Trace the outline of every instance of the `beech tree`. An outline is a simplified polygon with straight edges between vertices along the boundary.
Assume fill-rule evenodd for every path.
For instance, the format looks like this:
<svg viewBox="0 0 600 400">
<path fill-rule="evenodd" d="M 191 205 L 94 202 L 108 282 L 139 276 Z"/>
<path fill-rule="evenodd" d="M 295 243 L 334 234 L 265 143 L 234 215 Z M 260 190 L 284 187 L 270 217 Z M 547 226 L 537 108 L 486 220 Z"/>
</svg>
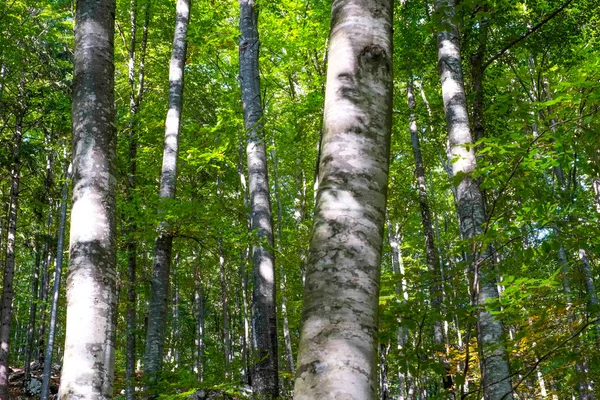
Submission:
<svg viewBox="0 0 600 400">
<path fill-rule="evenodd" d="M 115 0 L 89 1 L 83 0 L 77 3 L 75 22 L 75 45 L 72 108 L 73 134 L 73 184 L 70 235 L 70 259 L 67 286 L 67 314 L 64 358 L 61 378 L 60 399 L 80 398 L 97 399 L 109 399 L 113 397 L 116 315 L 116 136 L 114 106 L 114 26 Z"/>
<path fill-rule="evenodd" d="M 323 136 L 320 149 L 319 182 L 304 294 L 302 331 L 299 346 L 294 399 L 376 398 L 377 382 L 377 306 L 379 287 L 379 273 L 386 208 L 386 200 L 392 108 L 392 2 L 384 0 L 372 2 L 369 7 L 359 1 L 333 1 L 329 48 Z"/>
<path fill-rule="evenodd" d="M 163 201 L 174 198 L 177 178 L 177 168 L 179 145 L 179 136 L 183 103 L 184 68 L 186 57 L 186 43 L 187 29 L 190 17 L 190 8 L 191 2 L 187 0 L 177 0 L 175 30 L 169 73 L 169 87 L 168 110 L 165 125 L 165 135 L 162 168 L 160 183 L 160 197 Z M 158 235 L 156 239 L 152 277 L 144 369 L 151 397 L 156 396 L 154 385 L 158 379 L 163 359 L 169 296 L 170 270 L 172 256 L 173 234 L 170 230 L 168 221 L 163 220 L 158 227 Z"/>
</svg>

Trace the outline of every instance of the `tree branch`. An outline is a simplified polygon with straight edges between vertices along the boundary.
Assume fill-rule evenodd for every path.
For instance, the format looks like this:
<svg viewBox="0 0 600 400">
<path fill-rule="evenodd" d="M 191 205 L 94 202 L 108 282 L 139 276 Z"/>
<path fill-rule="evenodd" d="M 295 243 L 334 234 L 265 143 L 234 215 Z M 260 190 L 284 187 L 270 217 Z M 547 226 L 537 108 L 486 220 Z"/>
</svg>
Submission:
<svg viewBox="0 0 600 400">
<path fill-rule="evenodd" d="M 567 0 L 567 1 L 537 24 L 529 29 L 529 30 L 519 37 L 511 41 L 506 45 L 487 61 L 483 65 L 483 71 L 492 63 L 498 59 L 511 48 L 525 39 L 542 27 L 546 23 L 552 19 L 568 6 L 573 0 Z"/>
</svg>

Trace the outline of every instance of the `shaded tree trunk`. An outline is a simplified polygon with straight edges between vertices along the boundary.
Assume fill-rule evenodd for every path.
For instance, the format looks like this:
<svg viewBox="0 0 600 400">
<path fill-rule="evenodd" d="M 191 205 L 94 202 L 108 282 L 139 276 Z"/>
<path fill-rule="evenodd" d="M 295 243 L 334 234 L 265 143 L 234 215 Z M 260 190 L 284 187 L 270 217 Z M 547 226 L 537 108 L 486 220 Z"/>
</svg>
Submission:
<svg viewBox="0 0 600 400">
<path fill-rule="evenodd" d="M 509 366 L 502 340 L 503 326 L 483 305 L 490 299 L 498 299 L 496 276 L 490 262 L 483 262 L 491 258 L 492 250 L 488 245 L 482 253 L 481 244 L 475 238 L 484 232 L 485 213 L 483 196 L 478 184 L 471 176 L 476 166 L 476 162 L 469 122 L 463 79 L 458 34 L 453 20 L 455 9 L 454 0 L 438 0 L 436 4 L 436 12 L 441 13 L 441 27 L 437 34 L 438 54 L 438 62 L 449 142 L 448 155 L 453 177 L 461 177 L 456 190 L 456 202 L 460 223 L 461 236 L 469 242 L 468 258 L 471 272 L 477 285 L 473 289 L 476 303 L 480 306 L 478 317 L 478 340 L 481 352 L 482 386 L 486 400 L 513 400 Z"/>
<path fill-rule="evenodd" d="M 158 227 L 158 235 L 156 239 L 152 277 L 144 367 L 144 371 L 149 397 L 153 398 L 157 395 L 155 388 L 162 367 L 169 296 L 169 282 L 173 237 L 167 222 L 163 220 Z M 160 200 L 173 199 L 175 194 L 177 171 L 178 143 L 183 102 L 184 68 L 186 57 L 186 39 L 190 13 L 190 0 L 178 0 L 176 8 L 176 21 L 169 75 L 169 86 L 168 109 L 165 125 L 165 135 L 161 178 L 160 183 Z"/>
<path fill-rule="evenodd" d="M 63 185 L 60 207 L 59 227 L 57 245 L 57 251 L 56 264 L 54 272 L 54 283 L 52 295 L 51 309 L 48 333 L 48 338 L 46 345 L 43 368 L 41 396 L 41 400 L 47 400 L 49 395 L 49 386 L 51 375 L 52 360 L 53 350 L 56 333 L 56 325 L 58 310 L 58 302 L 59 298 L 62 273 L 62 267 L 64 247 L 64 240 L 65 232 L 68 197 L 71 169 L 70 165 L 65 174 L 65 181 Z"/>
<path fill-rule="evenodd" d="M 247 145 L 246 149 L 251 217 L 251 230 L 256 236 L 252 249 L 254 285 L 252 307 L 252 327 L 254 354 L 253 392 L 261 398 L 276 398 L 278 394 L 278 351 L 277 346 L 275 265 L 273 251 L 273 234 L 267 163 L 263 129 L 258 57 L 259 53 L 259 42 L 257 16 L 254 0 L 239 0 L 240 14 L 240 40 L 239 44 L 240 76 L 245 130 L 247 135 Z"/>
<path fill-rule="evenodd" d="M 11 180 L 7 232 L 5 261 L 3 279 L 3 284 L 0 308 L 0 347 L 0 400 L 8 400 L 9 356 L 9 347 L 13 306 L 13 282 L 15 263 L 15 245 L 17 229 L 17 220 L 21 163 L 20 155 L 21 149 L 23 129 L 23 111 L 19 110 L 16 116 L 16 121 L 15 132 L 13 138 L 12 161 Z M 23 84 L 21 82 L 21 95 L 24 95 Z"/>
<path fill-rule="evenodd" d="M 435 243 L 425 175 L 425 171 L 421 151 L 415 110 L 415 104 L 413 84 L 412 80 L 407 83 L 407 98 L 410 111 L 410 128 L 412 147 L 415 160 L 415 167 L 419 197 L 419 202 L 421 213 L 429 278 L 429 288 L 431 303 L 433 310 L 436 315 L 434 325 L 434 341 L 437 348 L 436 350 L 443 353 L 445 345 L 443 327 L 440 311 L 442 303 L 442 290 L 441 286 L 443 282 L 437 269 L 438 257 L 437 249 Z M 450 390 L 453 385 L 450 373 L 450 365 L 444 356 L 440 355 L 438 358 L 444 369 L 442 376 L 442 380 L 444 389 Z"/>
<path fill-rule="evenodd" d="M 75 68 L 73 86 L 73 186 L 70 237 L 70 261 L 67 285 L 67 312 L 65 350 L 59 398 L 65 400 L 74 398 L 99 399 L 113 399 L 116 316 L 116 141 L 114 102 L 114 32 L 115 0 L 80 0 L 76 11 L 75 40 Z"/>
<path fill-rule="evenodd" d="M 319 165 L 319 185 L 310 247 L 304 296 L 303 319 L 297 366 L 294 399 L 375 399 L 378 385 L 377 362 L 377 319 L 380 265 L 385 217 L 392 111 L 392 2 L 388 0 L 375 0 L 367 4 L 357 0 L 335 0 L 333 4 L 324 117 L 324 128 Z"/>
</svg>

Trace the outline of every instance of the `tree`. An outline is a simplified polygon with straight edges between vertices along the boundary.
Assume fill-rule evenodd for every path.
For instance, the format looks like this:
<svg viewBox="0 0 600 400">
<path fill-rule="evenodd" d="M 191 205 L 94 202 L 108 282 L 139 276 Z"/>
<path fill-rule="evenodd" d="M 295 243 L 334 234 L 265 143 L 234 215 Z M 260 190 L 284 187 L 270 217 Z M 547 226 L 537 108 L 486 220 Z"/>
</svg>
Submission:
<svg viewBox="0 0 600 400">
<path fill-rule="evenodd" d="M 385 217 L 392 107 L 392 2 L 384 0 L 369 3 L 337 0 L 333 3 L 325 100 L 324 127 L 319 164 L 319 183 L 304 293 L 303 318 L 297 366 L 294 399 L 332 399 L 339 398 L 360 399 L 375 398 L 377 385 L 377 310 L 379 287 L 379 273 Z"/>
<path fill-rule="evenodd" d="M 177 173 L 177 162 L 179 147 L 179 136 L 183 103 L 184 68 L 185 64 L 187 47 L 186 43 L 187 29 L 190 17 L 190 0 L 177 0 L 175 31 L 169 73 L 169 88 L 168 111 L 165 124 L 165 136 L 161 177 L 160 184 L 160 197 L 164 204 L 175 196 Z M 166 220 L 162 220 L 158 228 L 158 235 L 156 239 L 151 287 L 144 370 L 148 385 L 149 395 L 152 397 L 156 396 L 155 387 L 161 368 L 163 357 L 169 296 L 169 284 L 173 235 Z"/>
<path fill-rule="evenodd" d="M 70 237 L 70 259 L 67 286 L 67 316 L 64 361 L 61 377 L 60 399 L 80 398 L 95 399 L 110 399 L 113 395 L 116 313 L 116 138 L 114 106 L 114 26 L 115 0 L 88 1 L 80 0 L 77 5 L 75 20 L 75 48 L 72 108 L 73 132 L 73 186 Z"/>
<path fill-rule="evenodd" d="M 246 156 L 248 173 L 250 208 L 250 228 L 255 234 L 255 242 L 252 246 L 253 274 L 252 327 L 254 354 L 253 392 L 260 397 L 275 399 L 278 395 L 278 363 L 276 313 L 276 295 L 274 247 L 271 206 L 266 152 L 265 148 L 258 59 L 260 42 L 258 34 L 257 13 L 254 0 L 240 0 L 240 42 L 239 46 L 240 56 L 240 78 L 244 124 L 247 136 Z"/>
<path fill-rule="evenodd" d="M 473 281 L 472 291 L 474 303 L 480 307 L 478 314 L 478 342 L 480 350 L 483 389 L 486 400 L 512 399 L 512 388 L 510 370 L 502 341 L 503 326 L 486 307 L 486 301 L 498 299 L 498 292 L 495 271 L 488 266 L 492 265 L 493 250 L 489 244 L 483 244 L 485 251 L 481 251 L 482 244 L 480 235 L 484 234 L 486 218 L 484 199 L 477 180 L 472 175 L 477 167 L 469 123 L 467 104 L 464 88 L 458 33 L 453 20 L 455 13 L 453 0 L 441 0 L 436 3 L 436 11 L 441 14 L 441 22 L 437 32 L 438 52 L 438 61 L 446 121 L 448 132 L 448 159 L 451 164 L 453 178 L 456 182 L 456 204 L 462 237 L 468 240 L 467 254 Z"/>
</svg>

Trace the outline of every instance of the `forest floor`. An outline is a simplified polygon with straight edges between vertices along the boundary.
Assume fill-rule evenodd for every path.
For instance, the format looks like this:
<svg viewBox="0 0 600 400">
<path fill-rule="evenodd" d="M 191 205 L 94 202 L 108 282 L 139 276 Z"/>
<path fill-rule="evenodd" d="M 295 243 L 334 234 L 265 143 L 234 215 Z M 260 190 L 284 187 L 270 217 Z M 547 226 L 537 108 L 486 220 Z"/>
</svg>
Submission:
<svg viewBox="0 0 600 400">
<path fill-rule="evenodd" d="M 43 366 L 40 362 L 35 361 L 31 363 L 31 378 L 27 388 L 24 384 L 25 373 L 23 368 L 11 367 L 9 371 L 9 398 L 14 400 L 31 399 L 39 399 L 41 394 Z M 60 381 L 60 370 L 58 365 L 54 365 L 51 372 L 50 391 L 49 400 L 56 399 L 56 397 Z"/>
</svg>

